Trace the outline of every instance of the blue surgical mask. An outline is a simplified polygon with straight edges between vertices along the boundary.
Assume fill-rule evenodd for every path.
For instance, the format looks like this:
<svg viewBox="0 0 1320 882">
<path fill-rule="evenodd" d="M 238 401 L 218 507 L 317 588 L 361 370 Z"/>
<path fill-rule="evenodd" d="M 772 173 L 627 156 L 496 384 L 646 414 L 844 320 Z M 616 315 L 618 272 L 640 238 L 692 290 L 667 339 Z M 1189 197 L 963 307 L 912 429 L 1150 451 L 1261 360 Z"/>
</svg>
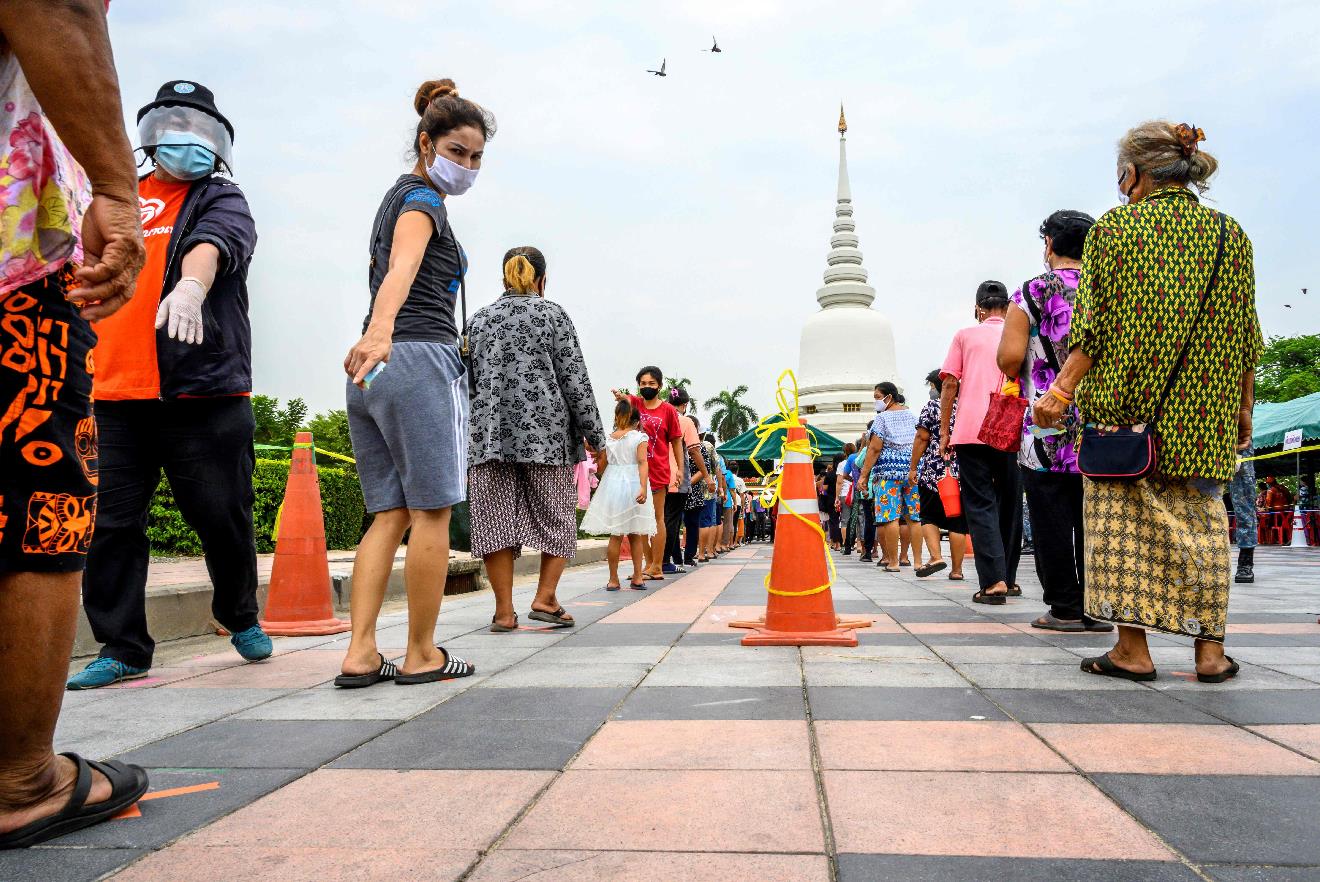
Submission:
<svg viewBox="0 0 1320 882">
<path fill-rule="evenodd" d="M 174 178 L 187 181 L 196 180 L 206 176 L 214 170 L 216 162 L 215 156 L 210 150 L 195 143 L 187 143 L 192 137 L 185 134 L 165 133 L 155 148 L 154 157 L 157 165 Z"/>
</svg>

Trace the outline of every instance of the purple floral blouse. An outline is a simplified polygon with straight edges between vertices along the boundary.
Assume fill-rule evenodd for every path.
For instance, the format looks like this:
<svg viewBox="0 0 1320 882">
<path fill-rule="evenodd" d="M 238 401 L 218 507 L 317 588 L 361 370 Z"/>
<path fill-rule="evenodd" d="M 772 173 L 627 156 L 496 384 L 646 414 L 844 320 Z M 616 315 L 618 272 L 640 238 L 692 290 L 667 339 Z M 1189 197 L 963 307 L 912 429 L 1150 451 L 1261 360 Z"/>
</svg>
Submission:
<svg viewBox="0 0 1320 882">
<path fill-rule="evenodd" d="M 1080 271 L 1071 267 L 1048 272 L 1030 280 L 1012 296 L 1013 303 L 1027 314 L 1030 333 L 1021 382 L 1022 393 L 1033 405 L 1048 389 L 1058 373 L 1054 365 L 1062 366 L 1069 353 L 1068 338 Z M 1040 435 L 1033 422 L 1031 409 L 1027 410 L 1024 418 L 1023 439 L 1018 456 L 1021 465 L 1032 470 L 1079 474 L 1075 452 L 1082 426 L 1076 408 L 1071 406 L 1066 410 L 1061 433 Z"/>
</svg>

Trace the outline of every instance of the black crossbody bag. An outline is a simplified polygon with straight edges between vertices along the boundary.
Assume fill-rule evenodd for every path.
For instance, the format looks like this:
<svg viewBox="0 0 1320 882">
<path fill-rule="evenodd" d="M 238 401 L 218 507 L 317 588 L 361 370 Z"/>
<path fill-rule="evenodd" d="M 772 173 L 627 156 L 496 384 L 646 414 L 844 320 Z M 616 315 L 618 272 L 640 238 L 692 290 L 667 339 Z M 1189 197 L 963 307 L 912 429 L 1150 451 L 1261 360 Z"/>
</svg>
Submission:
<svg viewBox="0 0 1320 882">
<path fill-rule="evenodd" d="M 1211 290 L 1216 285 L 1223 256 L 1226 232 L 1226 220 L 1224 214 L 1219 214 L 1217 249 L 1212 271 L 1200 298 L 1198 309 L 1169 376 L 1157 401 L 1151 420 L 1147 423 L 1106 428 L 1090 425 L 1084 426 L 1077 458 L 1078 467 L 1082 474 L 1093 480 L 1116 481 L 1136 481 L 1152 473 L 1156 466 L 1156 436 L 1157 424 L 1165 402 L 1183 366 Z"/>
</svg>

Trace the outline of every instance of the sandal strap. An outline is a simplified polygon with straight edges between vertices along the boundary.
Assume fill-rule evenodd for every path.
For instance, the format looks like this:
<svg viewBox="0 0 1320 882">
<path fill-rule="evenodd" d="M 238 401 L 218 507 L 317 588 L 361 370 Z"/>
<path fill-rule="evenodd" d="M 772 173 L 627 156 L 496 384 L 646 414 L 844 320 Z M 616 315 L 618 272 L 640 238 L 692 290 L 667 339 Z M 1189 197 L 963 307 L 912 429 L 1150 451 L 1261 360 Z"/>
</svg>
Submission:
<svg viewBox="0 0 1320 882">
<path fill-rule="evenodd" d="M 381 653 L 380 657 L 381 665 L 379 669 L 379 676 L 383 679 L 391 679 L 397 676 L 398 672 L 397 666 L 392 662 L 388 660 Z"/>
<path fill-rule="evenodd" d="M 60 819 L 76 815 L 83 809 L 92 787 L 92 771 L 94 765 L 98 765 L 73 752 L 67 752 L 60 754 L 71 760 L 77 768 L 77 777 L 73 791 L 67 803 L 53 819 Z M 113 787 L 114 779 L 107 775 L 110 779 Z"/>
<path fill-rule="evenodd" d="M 446 665 L 441 669 L 443 674 L 447 676 L 462 676 L 471 672 L 471 665 L 465 660 L 454 655 L 442 647 L 438 647 L 446 654 Z"/>
</svg>

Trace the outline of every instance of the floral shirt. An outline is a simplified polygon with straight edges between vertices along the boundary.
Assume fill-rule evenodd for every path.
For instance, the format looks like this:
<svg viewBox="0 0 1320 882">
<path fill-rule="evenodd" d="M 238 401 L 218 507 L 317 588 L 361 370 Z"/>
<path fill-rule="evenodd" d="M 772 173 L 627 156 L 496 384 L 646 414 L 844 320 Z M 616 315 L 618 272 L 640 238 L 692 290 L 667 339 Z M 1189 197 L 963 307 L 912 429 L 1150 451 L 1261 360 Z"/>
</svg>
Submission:
<svg viewBox="0 0 1320 882">
<path fill-rule="evenodd" d="M 1156 425 L 1157 473 L 1166 477 L 1228 482 L 1238 465 L 1235 452 L 1243 372 L 1257 365 L 1264 346 L 1255 301 L 1255 280 L 1252 244 L 1238 223 L 1228 216 L 1221 269 L 1198 322 L 1195 318 L 1214 263 L 1220 214 L 1202 205 L 1194 194 L 1182 188 L 1166 188 L 1104 214 L 1088 234 L 1083 255 L 1083 268 L 1072 317 L 1069 342 L 1094 359 L 1075 396 L 1085 420 L 1104 425 L 1126 425 L 1150 421 L 1184 342 L 1192 335 L 1184 365 L 1170 391 Z"/>
<path fill-rule="evenodd" d="M 68 262 L 81 263 L 83 259 L 80 237 L 82 217 L 91 199 L 91 188 L 84 172 L 59 139 L 52 125 L 45 117 L 24 76 L 16 55 L 0 40 L 0 134 L 8 136 L 0 145 L 0 191 L 4 192 L 0 216 L 0 293 L 7 293 L 56 271 Z"/>
<path fill-rule="evenodd" d="M 1022 393 L 1033 406 L 1048 390 L 1069 354 L 1068 340 L 1080 271 L 1072 267 L 1047 272 L 1030 280 L 1012 296 L 1012 302 L 1026 314 L 1030 331 L 1025 360 L 1020 376 Z M 1066 409 L 1061 432 L 1044 434 L 1034 424 L 1030 407 L 1025 414 L 1022 443 L 1018 455 L 1019 464 L 1031 470 L 1078 474 L 1076 448 L 1079 440 L 1081 424 L 1076 408 L 1071 406 Z"/>
<path fill-rule="evenodd" d="M 938 491 L 938 483 L 947 473 L 957 478 L 959 473 L 956 452 L 950 446 L 950 457 L 947 461 L 939 454 L 940 438 L 940 400 L 929 400 L 923 407 L 916 424 L 917 428 L 926 430 L 931 436 L 926 450 L 918 463 L 918 484 L 932 490 Z M 957 420 L 957 400 L 953 402 L 950 418 L 950 433 Z"/>
</svg>

